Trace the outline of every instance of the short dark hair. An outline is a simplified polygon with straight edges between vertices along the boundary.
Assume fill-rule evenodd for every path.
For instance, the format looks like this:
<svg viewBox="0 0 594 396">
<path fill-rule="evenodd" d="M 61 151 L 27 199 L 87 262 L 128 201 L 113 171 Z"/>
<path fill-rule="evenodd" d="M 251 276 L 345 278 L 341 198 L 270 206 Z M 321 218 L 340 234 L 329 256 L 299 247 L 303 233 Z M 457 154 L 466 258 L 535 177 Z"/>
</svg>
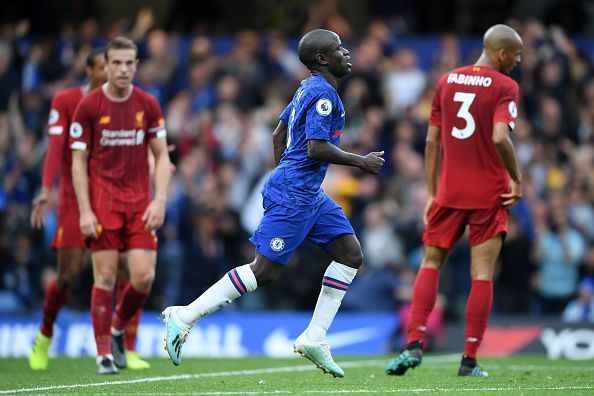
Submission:
<svg viewBox="0 0 594 396">
<path fill-rule="evenodd" d="M 118 36 L 111 40 L 108 44 L 105 50 L 106 59 L 108 59 L 108 51 L 111 49 L 134 49 L 137 58 L 138 52 L 138 48 L 134 41 L 126 37 L 122 36 Z"/>
<path fill-rule="evenodd" d="M 92 48 L 87 56 L 86 61 L 86 66 L 89 67 L 93 67 L 95 64 L 95 58 L 99 55 L 103 55 L 105 56 L 106 51 L 104 47 L 100 47 L 96 48 Z"/>
</svg>

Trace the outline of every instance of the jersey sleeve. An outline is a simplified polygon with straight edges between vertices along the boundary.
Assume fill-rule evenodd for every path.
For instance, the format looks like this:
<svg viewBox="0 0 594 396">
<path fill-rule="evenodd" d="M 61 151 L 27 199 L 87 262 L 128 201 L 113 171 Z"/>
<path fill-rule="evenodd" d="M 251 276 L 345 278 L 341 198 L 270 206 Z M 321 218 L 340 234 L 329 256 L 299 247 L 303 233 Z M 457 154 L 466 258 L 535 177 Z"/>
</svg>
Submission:
<svg viewBox="0 0 594 396">
<path fill-rule="evenodd" d="M 316 139 L 317 140 L 331 140 L 332 133 L 331 130 L 333 115 L 336 105 L 335 95 L 337 94 L 327 91 L 316 95 L 309 101 L 308 108 L 306 112 L 305 130 L 306 140 Z"/>
<path fill-rule="evenodd" d="M 433 96 L 432 100 L 430 116 L 429 120 L 429 124 L 434 126 L 441 127 L 442 120 L 441 115 L 442 114 L 441 109 L 441 94 L 443 83 L 440 79 L 436 86 Z"/>
<path fill-rule="evenodd" d="M 44 163 L 42 177 L 42 187 L 51 187 L 54 183 L 60 168 L 64 146 L 68 138 L 68 132 L 67 105 L 64 95 L 58 94 L 52 99 L 51 108 L 48 119 L 48 147 Z"/>
<path fill-rule="evenodd" d="M 165 122 L 160 105 L 157 101 L 153 96 L 149 95 L 148 98 L 147 120 L 148 126 L 148 139 L 166 137 L 167 133 L 165 125 Z"/>
<path fill-rule="evenodd" d="M 290 113 L 293 106 L 292 101 L 284 110 L 279 117 L 279 120 L 288 125 L 290 116 Z"/>
<path fill-rule="evenodd" d="M 503 122 L 509 125 L 510 131 L 514 129 L 517 118 L 518 112 L 517 106 L 519 89 L 518 84 L 514 81 L 509 81 L 509 83 L 503 86 L 497 99 L 493 120 L 493 125 L 497 122 Z"/>
<path fill-rule="evenodd" d="M 83 98 L 76 108 L 69 131 L 69 145 L 72 150 L 90 151 L 92 148 L 92 141 L 93 125 L 92 116 L 90 112 L 90 101 Z"/>
</svg>

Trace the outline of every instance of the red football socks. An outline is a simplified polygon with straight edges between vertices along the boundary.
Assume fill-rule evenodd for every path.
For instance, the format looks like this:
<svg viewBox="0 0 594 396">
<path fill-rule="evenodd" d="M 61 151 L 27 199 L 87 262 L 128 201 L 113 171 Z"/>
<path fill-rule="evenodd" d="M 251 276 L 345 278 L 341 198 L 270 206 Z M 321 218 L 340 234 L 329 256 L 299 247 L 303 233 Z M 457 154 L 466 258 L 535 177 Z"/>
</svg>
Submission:
<svg viewBox="0 0 594 396">
<path fill-rule="evenodd" d="M 142 313 L 142 309 L 140 309 L 129 319 L 124 328 L 124 337 L 125 349 L 131 351 L 135 351 L 136 346 L 137 332 L 138 326 Z"/>
<path fill-rule="evenodd" d="M 129 282 L 124 289 L 123 293 L 119 297 L 116 311 L 113 317 L 113 327 L 117 330 L 123 330 L 132 317 L 142 308 L 150 293 L 144 293 L 136 290 Z"/>
<path fill-rule="evenodd" d="M 55 278 L 49 285 L 46 291 L 43 306 L 43 316 L 40 330 L 43 335 L 49 337 L 53 337 L 53 326 L 57 316 L 62 307 L 67 301 L 70 294 L 70 289 L 59 291 Z"/>
<path fill-rule="evenodd" d="M 104 290 L 93 286 L 91 301 L 91 312 L 94 331 L 98 354 L 100 356 L 111 353 L 110 345 L 111 339 L 111 321 L 113 306 L 113 290 Z"/>
<path fill-rule="evenodd" d="M 417 341 L 423 342 L 426 330 L 426 326 L 428 318 L 435 304 L 438 292 L 439 280 L 439 271 L 433 268 L 423 267 L 418 272 L 413 291 L 412 303 L 409 322 L 407 343 L 411 343 Z"/>
<path fill-rule="evenodd" d="M 492 281 L 484 280 L 473 280 L 470 293 L 468 298 L 466 310 L 466 337 L 464 354 L 473 359 L 476 359 L 477 351 L 480 345 L 487 327 L 488 319 L 492 304 L 493 296 L 493 285 Z"/>
</svg>

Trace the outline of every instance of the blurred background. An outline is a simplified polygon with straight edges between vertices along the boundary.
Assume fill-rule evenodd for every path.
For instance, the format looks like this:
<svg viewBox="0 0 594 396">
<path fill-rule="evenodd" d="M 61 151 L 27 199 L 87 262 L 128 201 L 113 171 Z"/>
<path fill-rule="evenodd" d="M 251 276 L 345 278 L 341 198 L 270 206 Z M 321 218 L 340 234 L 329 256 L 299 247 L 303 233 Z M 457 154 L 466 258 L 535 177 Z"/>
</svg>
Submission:
<svg viewBox="0 0 594 396">
<path fill-rule="evenodd" d="M 125 35 L 138 42 L 140 62 L 135 83 L 157 97 L 165 113 L 169 143 L 177 145 L 171 156 L 177 167 L 170 186 L 166 224 L 159 233 L 158 272 L 147 310 L 158 310 L 168 305 L 187 304 L 231 268 L 252 261 L 255 252 L 248 239 L 262 216 L 260 188 L 273 163 L 271 134 L 300 81 L 309 75 L 295 54 L 298 38 L 313 28 L 328 28 L 338 33 L 353 57 L 354 70 L 338 88 L 348 114 L 341 147 L 359 154 L 385 149 L 387 162 L 379 178 L 348 167 L 330 166 L 323 188 L 343 206 L 361 242 L 367 260 L 343 301 L 344 313 L 380 312 L 395 320 L 383 345 L 385 351 L 400 347 L 399 326 L 406 319 L 412 283 L 421 258 L 422 211 L 427 197 L 423 169 L 423 149 L 432 92 L 437 79 L 449 69 L 474 62 L 480 53 L 484 30 L 495 23 L 508 23 L 522 35 L 525 44 L 521 63 L 511 75 L 520 85 L 520 117 L 513 135 L 524 178 L 524 200 L 512 210 L 508 236 L 498 264 L 492 320 L 508 323 L 518 320 L 525 329 L 545 323 L 594 323 L 594 3 L 586 0 L 360 0 L 214 1 L 19 0 L 0 3 L 0 323 L 14 317 L 39 319 L 44 288 L 55 273 L 55 255 L 49 248 L 56 225 L 55 200 L 42 231 L 33 231 L 29 225 L 31 202 L 40 187 L 42 165 L 47 145 L 46 126 L 50 101 L 58 90 L 84 83 L 85 58 L 91 47 L 102 46 L 117 35 Z M 319 248 L 306 244 L 299 249 L 280 280 L 232 304 L 228 312 L 311 311 L 317 298 L 322 274 L 330 260 Z M 439 301 L 429 329 L 438 347 L 451 332 L 447 328 L 463 325 L 465 303 L 469 288 L 469 247 L 465 237 L 454 249 L 442 277 Z M 87 312 L 93 278 L 89 262 L 68 303 L 70 312 Z"/>
</svg>

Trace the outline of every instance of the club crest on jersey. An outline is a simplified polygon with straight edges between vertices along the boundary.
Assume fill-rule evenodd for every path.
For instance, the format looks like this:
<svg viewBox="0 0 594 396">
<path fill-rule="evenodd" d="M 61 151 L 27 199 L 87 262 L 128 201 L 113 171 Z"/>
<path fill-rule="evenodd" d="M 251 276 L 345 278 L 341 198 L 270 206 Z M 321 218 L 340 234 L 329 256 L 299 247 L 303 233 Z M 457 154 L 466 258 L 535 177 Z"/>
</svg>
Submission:
<svg viewBox="0 0 594 396">
<path fill-rule="evenodd" d="M 102 116 L 99 121 L 99 124 L 103 125 L 104 124 L 109 124 L 110 122 L 110 116 L 106 115 L 107 116 Z"/>
<path fill-rule="evenodd" d="M 143 125 L 143 121 L 144 111 L 140 111 L 135 114 L 136 125 L 138 127 L 142 127 Z"/>
<path fill-rule="evenodd" d="M 59 112 L 55 109 L 51 109 L 49 114 L 48 123 L 51 124 L 55 124 L 59 119 Z"/>
<path fill-rule="evenodd" d="M 319 99 L 316 105 L 316 109 L 319 115 L 325 116 L 329 115 L 332 111 L 332 104 L 330 100 L 326 99 Z"/>
<path fill-rule="evenodd" d="M 510 101 L 508 105 L 508 109 L 510 114 L 513 118 L 516 118 L 517 116 L 517 107 L 515 102 L 514 101 Z"/>
<path fill-rule="evenodd" d="M 77 122 L 75 122 L 71 125 L 70 130 L 70 136 L 75 139 L 81 137 L 83 132 L 83 129 L 81 124 Z"/>
<path fill-rule="evenodd" d="M 283 250 L 285 246 L 285 243 L 283 239 L 278 237 L 276 237 L 271 240 L 270 245 L 271 249 L 276 252 L 279 252 Z"/>
</svg>

